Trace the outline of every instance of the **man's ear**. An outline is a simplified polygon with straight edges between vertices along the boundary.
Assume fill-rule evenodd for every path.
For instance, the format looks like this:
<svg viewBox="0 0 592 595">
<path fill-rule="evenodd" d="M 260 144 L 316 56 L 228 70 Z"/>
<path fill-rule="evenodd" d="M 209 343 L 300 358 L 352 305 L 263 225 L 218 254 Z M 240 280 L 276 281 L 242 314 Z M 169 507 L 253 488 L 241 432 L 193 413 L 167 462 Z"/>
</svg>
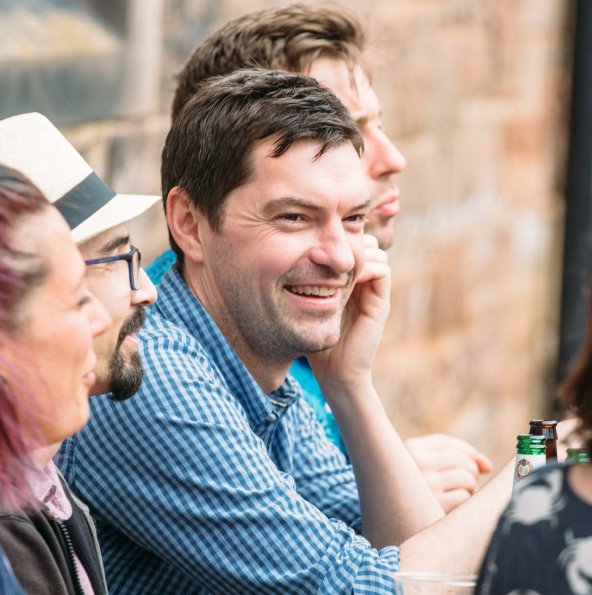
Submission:
<svg viewBox="0 0 592 595">
<path fill-rule="evenodd" d="M 177 185 L 168 194 L 166 206 L 166 217 L 168 227 L 175 241 L 187 258 L 195 262 L 203 262 L 203 256 L 202 243 L 200 233 L 205 222 L 204 218 L 199 216 L 197 209 L 192 207 L 190 199 L 186 191 Z"/>
</svg>

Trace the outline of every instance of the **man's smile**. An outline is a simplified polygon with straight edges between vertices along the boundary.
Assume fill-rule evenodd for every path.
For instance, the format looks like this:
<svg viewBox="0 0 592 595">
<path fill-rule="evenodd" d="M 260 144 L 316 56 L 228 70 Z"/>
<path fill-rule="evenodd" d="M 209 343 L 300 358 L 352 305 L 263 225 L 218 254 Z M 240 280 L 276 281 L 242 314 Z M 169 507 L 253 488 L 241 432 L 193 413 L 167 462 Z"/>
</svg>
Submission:
<svg viewBox="0 0 592 595">
<path fill-rule="evenodd" d="M 287 286 L 286 289 L 291 292 L 296 294 L 303 295 L 318 297 L 323 298 L 331 297 L 337 292 L 337 288 L 333 287 L 323 286 L 309 285 L 304 286 Z"/>
</svg>

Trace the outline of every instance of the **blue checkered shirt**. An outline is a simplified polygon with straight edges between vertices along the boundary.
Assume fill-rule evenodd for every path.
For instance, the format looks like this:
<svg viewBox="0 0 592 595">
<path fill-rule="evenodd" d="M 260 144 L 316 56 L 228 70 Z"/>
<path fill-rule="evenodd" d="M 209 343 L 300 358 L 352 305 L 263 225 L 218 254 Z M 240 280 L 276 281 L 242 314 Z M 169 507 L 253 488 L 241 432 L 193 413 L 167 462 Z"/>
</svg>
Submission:
<svg viewBox="0 0 592 595">
<path fill-rule="evenodd" d="M 266 395 L 254 380 L 203 307 L 187 287 L 175 266 L 168 272 L 159 288 L 159 301 L 151 307 L 140 340 L 145 373 L 140 393 L 125 402 L 115 403 L 104 397 L 92 397 L 90 423 L 62 446 L 57 462 L 74 491 L 89 503 L 96 521 L 111 595 L 274 594 L 385 594 L 394 592 L 391 574 L 399 569 L 399 549 L 394 546 L 377 551 L 359 533 L 361 522 L 359 499 L 353 472 L 340 451 L 327 439 L 310 406 L 302 399 L 299 385 L 290 375 L 279 389 Z"/>
</svg>

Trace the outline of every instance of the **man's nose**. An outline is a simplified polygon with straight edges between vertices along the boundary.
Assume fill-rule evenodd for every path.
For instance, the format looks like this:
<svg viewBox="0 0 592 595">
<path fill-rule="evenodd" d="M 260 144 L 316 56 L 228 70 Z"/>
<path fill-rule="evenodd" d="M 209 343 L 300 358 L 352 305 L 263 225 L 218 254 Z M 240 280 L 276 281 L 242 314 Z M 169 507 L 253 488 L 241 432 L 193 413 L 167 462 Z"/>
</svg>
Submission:
<svg viewBox="0 0 592 595">
<path fill-rule="evenodd" d="M 317 242 L 309 252 L 310 260 L 317 265 L 327 267 L 339 274 L 347 274 L 354 268 L 355 262 L 355 258 L 345 230 L 340 221 L 338 224 L 323 230 L 318 235 Z"/>
<path fill-rule="evenodd" d="M 156 288 L 142 267 L 140 270 L 140 287 L 138 290 L 132 291 L 132 295 L 131 304 L 133 305 L 142 307 L 151 305 L 157 300 L 157 290 Z"/>
<path fill-rule="evenodd" d="M 406 168 L 407 164 L 406 158 L 396 147 L 382 130 L 377 130 L 373 136 L 369 139 L 365 139 L 366 148 L 363 158 L 367 162 L 370 177 L 376 179 L 385 176 L 399 173 Z"/>
</svg>

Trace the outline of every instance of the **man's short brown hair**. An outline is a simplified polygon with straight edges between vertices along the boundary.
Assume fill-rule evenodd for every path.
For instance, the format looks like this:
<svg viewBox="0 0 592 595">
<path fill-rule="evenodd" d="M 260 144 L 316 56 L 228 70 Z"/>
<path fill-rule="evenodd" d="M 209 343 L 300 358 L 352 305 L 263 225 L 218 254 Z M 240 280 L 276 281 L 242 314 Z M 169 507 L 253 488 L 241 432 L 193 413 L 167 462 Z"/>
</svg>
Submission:
<svg viewBox="0 0 592 595">
<path fill-rule="evenodd" d="M 252 152 L 258 143 L 273 136 L 275 142 L 271 157 L 280 157 L 296 142 L 308 141 L 318 144 L 317 159 L 328 150 L 349 142 L 360 156 L 363 149 L 363 138 L 347 109 L 331 91 L 322 86 L 314 79 L 301 74 L 251 69 L 238 71 L 224 77 L 212 77 L 202 83 L 198 92 L 187 102 L 173 122 L 163 149 L 161 176 L 165 212 L 169 191 L 178 186 L 186 192 L 192 205 L 203 213 L 213 231 L 220 231 L 226 197 L 235 189 L 247 183 L 253 174 Z M 169 232 L 172 248 L 182 266 L 184 255 Z"/>
<path fill-rule="evenodd" d="M 268 9 L 252 13 L 230 21 L 207 38 L 193 53 L 178 76 L 178 84 L 173 103 L 172 114 L 174 119 L 203 81 L 209 77 L 229 74 L 237 69 L 252 68 L 274 69 L 307 74 L 314 61 L 323 55 L 342 59 L 352 66 L 361 62 L 365 41 L 364 31 L 358 19 L 342 6 L 315 7 L 311 5 L 295 4 L 282 8 Z"/>
</svg>

